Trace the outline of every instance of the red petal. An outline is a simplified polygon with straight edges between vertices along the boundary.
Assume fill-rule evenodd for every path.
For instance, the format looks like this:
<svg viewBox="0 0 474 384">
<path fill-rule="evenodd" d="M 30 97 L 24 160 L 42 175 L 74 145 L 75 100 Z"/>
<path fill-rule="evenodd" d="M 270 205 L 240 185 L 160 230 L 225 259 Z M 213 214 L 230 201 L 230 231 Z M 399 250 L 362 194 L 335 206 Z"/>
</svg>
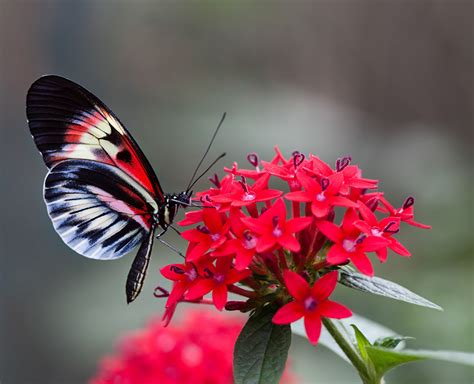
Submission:
<svg viewBox="0 0 474 384">
<path fill-rule="evenodd" d="M 253 257 L 255 253 L 255 249 L 248 250 L 242 249 L 237 252 L 236 253 L 235 264 L 235 268 L 238 270 L 243 270 L 249 266 L 252 261 Z"/>
<path fill-rule="evenodd" d="M 350 253 L 348 253 L 343 247 L 338 244 L 336 244 L 332 246 L 328 252 L 327 256 L 327 260 L 330 264 L 334 265 L 342 263 L 348 260 Z"/>
<path fill-rule="evenodd" d="M 404 220 L 407 224 L 424 229 L 430 229 L 433 228 L 429 225 L 428 225 L 414 221 L 415 220 Z"/>
<path fill-rule="evenodd" d="M 183 264 L 170 264 L 160 269 L 160 273 L 167 279 L 175 281 L 180 280 L 183 278 L 183 274 L 179 274 L 175 272 L 173 272 L 173 267 L 176 267 L 180 269 L 185 270 L 185 265 Z"/>
<path fill-rule="evenodd" d="M 389 245 L 390 241 L 385 238 L 377 236 L 369 236 L 365 238 L 361 244 L 362 249 L 365 251 L 370 252 L 378 250 Z"/>
<path fill-rule="evenodd" d="M 264 252 L 270 249 L 276 244 L 277 240 L 276 238 L 270 235 L 264 235 L 260 237 L 259 237 L 257 241 L 256 251 L 259 252 Z"/>
<path fill-rule="evenodd" d="M 239 271 L 233 269 L 232 268 L 227 275 L 225 282 L 229 285 L 229 284 L 233 284 L 242 280 L 251 275 L 251 270 Z"/>
<path fill-rule="evenodd" d="M 265 201 L 273 199 L 278 197 L 282 195 L 283 192 L 278 190 L 262 190 L 264 191 L 258 191 L 256 201 Z"/>
<path fill-rule="evenodd" d="M 295 272 L 286 269 L 283 273 L 285 284 L 289 292 L 294 298 L 298 300 L 302 300 L 306 298 L 310 293 L 310 288 L 308 283 L 305 279 Z"/>
<path fill-rule="evenodd" d="M 374 213 L 362 202 L 359 202 L 359 211 L 362 217 L 366 222 L 372 226 L 377 226 L 378 224 L 378 220 Z"/>
<path fill-rule="evenodd" d="M 355 187 L 353 188 L 370 189 L 377 188 L 378 182 L 378 180 L 372 179 L 358 178 L 360 179 L 351 179 L 350 182 L 350 186 Z"/>
<path fill-rule="evenodd" d="M 214 208 L 205 208 L 203 214 L 203 219 L 205 224 L 209 230 L 213 233 L 217 233 L 221 231 L 222 226 L 222 222 L 220 213 Z"/>
<path fill-rule="evenodd" d="M 362 232 L 366 233 L 367 234 L 371 234 L 372 227 L 365 221 L 361 220 L 356 220 L 353 224 L 354 228 L 355 227 Z"/>
<path fill-rule="evenodd" d="M 204 211 L 201 210 L 197 211 L 192 211 L 186 212 L 185 217 L 186 218 L 177 223 L 178 225 L 183 226 L 192 225 L 197 223 L 203 220 L 203 212 Z"/>
<path fill-rule="evenodd" d="M 291 235 L 287 233 L 278 238 L 276 238 L 277 242 L 283 247 L 289 250 L 294 252 L 298 252 L 301 248 L 299 243 L 297 239 Z"/>
<path fill-rule="evenodd" d="M 334 290 L 337 284 L 338 278 L 338 271 L 333 271 L 326 274 L 321 277 L 316 281 L 311 289 L 311 293 L 318 301 L 322 301 L 327 299 L 331 294 Z"/>
<path fill-rule="evenodd" d="M 306 192 L 311 195 L 315 195 L 321 192 L 322 190 L 320 184 L 310 177 L 305 174 L 301 172 L 297 173 L 297 178 L 300 183 L 304 188 Z"/>
<path fill-rule="evenodd" d="M 309 202 L 313 200 L 312 196 L 307 192 L 305 191 L 294 191 L 296 192 L 291 192 L 287 193 L 284 197 L 288 200 L 293 201 L 305 202 Z"/>
<path fill-rule="evenodd" d="M 359 220 L 359 216 L 356 210 L 352 208 L 348 208 L 350 209 L 347 209 L 344 215 L 342 222 L 342 230 L 347 234 L 352 233 L 350 234 L 356 235 L 359 233 L 358 229 L 354 226 L 354 222 L 358 220 Z"/>
<path fill-rule="evenodd" d="M 357 208 L 359 207 L 358 203 L 355 202 L 347 198 L 339 196 L 332 196 L 329 200 L 331 204 L 331 205 L 338 206 L 346 207 Z"/>
<path fill-rule="evenodd" d="M 297 218 L 291 219 L 287 221 L 285 226 L 286 230 L 287 230 L 292 233 L 298 232 L 302 230 L 308 226 L 312 223 L 313 219 L 312 217 L 304 217 L 300 218 Z"/>
<path fill-rule="evenodd" d="M 384 263 L 387 260 L 388 254 L 387 248 L 382 248 L 376 251 L 376 252 L 378 259 L 379 257 L 380 262 Z"/>
<path fill-rule="evenodd" d="M 328 300 L 324 300 L 326 301 L 321 302 L 317 308 L 321 316 L 331 318 L 339 319 L 346 318 L 352 316 L 352 312 L 347 308 L 339 303 Z"/>
<path fill-rule="evenodd" d="M 249 217 L 245 217 L 247 218 L 242 218 L 242 221 L 246 227 L 250 229 L 252 231 L 259 234 L 262 234 L 266 232 L 266 227 L 262 224 L 260 219 L 251 218 Z"/>
<path fill-rule="evenodd" d="M 266 216 L 270 215 L 269 211 L 270 213 L 271 211 L 271 217 L 278 216 L 279 216 L 280 220 L 280 221 L 285 220 L 286 220 L 286 207 L 284 202 L 282 198 L 278 198 L 273 205 L 269 210 L 265 212 Z"/>
<path fill-rule="evenodd" d="M 334 242 L 340 242 L 343 240 L 344 236 L 340 228 L 335 225 L 335 224 L 328 221 L 317 221 L 316 224 L 320 230 L 326 237 Z"/>
<path fill-rule="evenodd" d="M 244 223 L 240 220 L 246 216 L 239 210 L 241 209 L 231 209 L 229 217 L 229 219 L 233 233 L 237 236 L 241 236 L 245 231 L 248 228 L 243 224 Z"/>
<path fill-rule="evenodd" d="M 228 203 L 233 201 L 234 199 L 235 193 L 226 193 L 228 194 L 224 194 L 212 196 L 212 198 L 213 202 L 222 203 Z"/>
<path fill-rule="evenodd" d="M 374 272 L 373 267 L 370 260 L 366 254 L 362 252 L 358 252 L 353 254 L 350 258 L 353 263 L 358 270 L 362 273 L 371 277 L 374 276 Z"/>
<path fill-rule="evenodd" d="M 227 301 L 228 292 L 227 287 L 225 284 L 221 284 L 219 285 L 218 285 L 214 288 L 212 296 L 215 307 L 220 311 L 223 309 Z"/>
<path fill-rule="evenodd" d="M 202 279 L 194 284 L 189 290 L 187 294 L 186 293 L 186 298 L 190 300 L 194 300 L 199 298 L 210 292 L 214 287 L 215 283 L 213 279 Z"/>
<path fill-rule="evenodd" d="M 236 239 L 232 239 L 227 241 L 220 247 L 211 253 L 211 256 L 215 257 L 226 256 L 231 255 L 237 252 L 240 248 L 240 241 Z"/>
<path fill-rule="evenodd" d="M 336 173 L 328 177 L 329 181 L 329 184 L 327 188 L 327 193 L 331 195 L 338 193 L 342 186 L 344 179 L 344 177 L 342 173 Z"/>
<path fill-rule="evenodd" d="M 330 166 L 326 163 L 317 157 L 312 155 L 311 158 L 312 163 L 314 171 L 326 177 L 334 173 L 334 172 Z"/>
<path fill-rule="evenodd" d="M 317 344 L 318 341 L 320 336 L 321 330 L 321 325 L 322 325 L 320 317 L 318 316 L 312 315 L 314 316 L 305 316 L 304 322 L 305 328 L 309 341 L 313 344 Z"/>
<path fill-rule="evenodd" d="M 311 205 L 311 209 L 313 214 L 318 218 L 323 218 L 327 216 L 330 210 L 330 206 L 328 205 L 327 201 L 323 202 L 313 201 Z"/>
<path fill-rule="evenodd" d="M 198 259 L 202 256 L 208 251 L 209 247 L 209 245 L 205 243 L 191 243 L 188 248 L 186 255 L 186 260 L 189 261 L 194 261 Z"/>
<path fill-rule="evenodd" d="M 191 229 L 184 231 L 181 233 L 181 237 L 190 242 L 194 242 L 199 243 L 207 240 L 207 235 L 203 233 L 196 229 Z"/>
<path fill-rule="evenodd" d="M 272 322 L 276 324 L 288 324 L 298 320 L 303 316 L 303 309 L 301 304 L 297 302 L 293 301 L 285 305 L 278 310 L 273 317 Z"/>
<path fill-rule="evenodd" d="M 389 248 L 393 250 L 395 252 L 402 256 L 408 257 L 411 256 L 411 253 L 397 240 L 395 238 L 391 238 L 391 243 L 389 244 Z"/>
<path fill-rule="evenodd" d="M 175 305 L 182 297 L 188 286 L 188 282 L 175 282 L 166 303 L 166 307 L 169 307 Z"/>
<path fill-rule="evenodd" d="M 231 267 L 232 262 L 232 258 L 230 257 L 222 257 L 217 259 L 215 269 L 216 273 L 225 275 L 226 274 L 228 273 Z"/>
</svg>

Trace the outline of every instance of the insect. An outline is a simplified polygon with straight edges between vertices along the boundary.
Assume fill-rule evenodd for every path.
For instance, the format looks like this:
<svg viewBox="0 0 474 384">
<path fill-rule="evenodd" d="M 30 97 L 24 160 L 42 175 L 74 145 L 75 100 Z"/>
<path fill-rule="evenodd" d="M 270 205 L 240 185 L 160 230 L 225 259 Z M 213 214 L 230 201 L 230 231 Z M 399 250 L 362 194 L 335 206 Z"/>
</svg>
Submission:
<svg viewBox="0 0 474 384">
<path fill-rule="evenodd" d="M 139 249 L 131 266 L 126 283 L 127 304 L 136 299 L 141 291 L 150 259 L 155 230 L 159 226 L 163 230 L 156 237 L 167 246 L 174 248 L 160 239 L 172 224 L 179 207 L 185 208 L 193 205 L 191 188 L 224 154 L 220 155 L 200 176 L 194 179 L 224 119 L 224 114 L 185 191 L 175 194 L 165 194 L 150 164 L 134 139 L 110 109 L 94 95 L 76 83 L 57 75 L 49 75 L 38 78 L 31 86 L 27 95 L 27 117 L 30 131 L 49 171 L 44 182 L 44 198 L 50 218 L 56 231 L 67 245 L 79 254 L 92 259 L 109 260 L 120 258 L 139 245 Z"/>
</svg>

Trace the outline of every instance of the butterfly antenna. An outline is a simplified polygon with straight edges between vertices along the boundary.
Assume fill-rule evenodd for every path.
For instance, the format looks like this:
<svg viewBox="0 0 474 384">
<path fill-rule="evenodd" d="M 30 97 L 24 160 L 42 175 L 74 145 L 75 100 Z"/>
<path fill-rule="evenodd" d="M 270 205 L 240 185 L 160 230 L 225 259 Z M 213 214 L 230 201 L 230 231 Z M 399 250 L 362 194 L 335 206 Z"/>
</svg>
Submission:
<svg viewBox="0 0 474 384">
<path fill-rule="evenodd" d="M 197 166 L 191 178 L 187 188 L 186 191 L 188 193 L 194 184 L 221 158 L 226 154 L 224 154 L 220 155 L 211 165 L 208 169 L 195 180 L 194 179 L 198 171 L 209 151 L 213 143 L 222 124 L 226 117 L 226 112 L 224 112 L 218 125 L 213 135 L 207 148 Z"/>
<path fill-rule="evenodd" d="M 217 157 L 206 169 L 206 170 L 201 173 L 189 187 L 188 186 L 187 192 L 189 192 L 196 183 L 212 168 L 219 160 L 225 156 L 226 156 L 226 153 L 223 153 Z"/>
</svg>

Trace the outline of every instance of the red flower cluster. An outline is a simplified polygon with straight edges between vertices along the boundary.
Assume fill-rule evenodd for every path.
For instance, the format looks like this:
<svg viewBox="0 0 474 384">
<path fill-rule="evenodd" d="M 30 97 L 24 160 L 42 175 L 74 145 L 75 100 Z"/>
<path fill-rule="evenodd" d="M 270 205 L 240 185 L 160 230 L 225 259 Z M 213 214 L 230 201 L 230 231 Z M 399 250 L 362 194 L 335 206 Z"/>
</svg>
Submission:
<svg viewBox="0 0 474 384">
<path fill-rule="evenodd" d="M 181 234 L 189 242 L 184 263 L 167 266 L 160 271 L 166 278 L 173 281 L 173 288 L 167 300 L 165 319 L 169 321 L 178 302 L 185 301 L 213 303 L 219 309 L 248 311 L 271 302 L 279 303 L 282 307 L 273 319 L 276 324 L 290 323 L 304 316 L 307 333 L 313 344 L 318 340 L 322 317 L 344 318 L 352 315 L 348 309 L 327 299 L 337 284 L 337 268 L 351 262 L 361 273 L 371 276 L 375 273 L 367 253 L 374 252 L 382 263 L 386 261 L 389 249 L 402 256 L 410 256 L 409 251 L 394 237 L 399 230 L 401 222 L 424 228 L 430 228 L 414 221 L 413 200 L 410 196 L 398 210 L 385 199 L 382 192 L 377 192 L 378 181 L 362 177 L 361 168 L 351 164 L 351 158 L 346 156 L 337 160 L 334 169 L 314 155 L 307 157 L 297 151 L 287 160 L 276 147 L 276 154 L 271 162 L 259 161 L 257 154 L 249 154 L 248 159 L 254 169 L 225 168 L 226 174 L 221 180 L 216 176 L 211 179 L 213 187 L 196 195 L 203 206 L 201 210 L 187 213 L 180 226 L 195 226 Z M 289 192 L 270 188 L 270 181 L 287 182 Z M 243 296 L 247 301 L 228 301 L 228 291 Z M 336 210 L 344 211 L 340 223 L 335 222 Z M 288 216 L 285 200 L 291 203 L 291 212 Z M 212 302 L 202 297 L 212 292 Z"/>
<path fill-rule="evenodd" d="M 208 384 L 228 384 L 233 382 L 233 373 L 232 366 L 234 345 L 243 324 L 240 318 L 212 314 L 201 311 L 190 312 L 185 315 L 183 323 L 164 328 L 159 321 L 153 321 L 144 329 L 136 331 L 125 336 L 119 344 L 117 354 L 104 358 L 95 377 L 88 382 L 92 384 L 173 384 L 177 383 Z M 289 383 L 294 381 L 290 373 L 286 369 L 281 383 Z"/>
</svg>

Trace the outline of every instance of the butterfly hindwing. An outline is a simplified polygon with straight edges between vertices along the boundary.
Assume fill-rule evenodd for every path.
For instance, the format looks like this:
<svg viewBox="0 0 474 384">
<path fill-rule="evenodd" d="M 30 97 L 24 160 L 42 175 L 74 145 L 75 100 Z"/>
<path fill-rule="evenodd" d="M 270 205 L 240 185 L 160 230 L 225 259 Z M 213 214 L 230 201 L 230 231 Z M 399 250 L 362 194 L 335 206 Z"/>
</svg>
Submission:
<svg viewBox="0 0 474 384">
<path fill-rule="evenodd" d="M 114 259 L 122 256 L 131 250 L 142 241 L 153 235 L 154 223 L 153 215 L 158 211 L 157 203 L 147 189 L 120 169 L 114 166 L 89 160 L 76 159 L 63 161 L 52 167 L 45 180 L 44 189 L 44 196 L 49 215 L 56 230 L 66 244 L 83 256 L 96 259 Z"/>
<path fill-rule="evenodd" d="M 110 109 L 89 91 L 77 84 L 59 76 L 49 75 L 40 78 L 31 85 L 27 97 L 27 113 L 30 130 L 47 166 L 51 168 L 63 160 L 76 159 L 90 160 L 115 166 L 131 176 L 159 201 L 164 201 L 163 192 L 153 169 L 133 138 Z"/>
</svg>

